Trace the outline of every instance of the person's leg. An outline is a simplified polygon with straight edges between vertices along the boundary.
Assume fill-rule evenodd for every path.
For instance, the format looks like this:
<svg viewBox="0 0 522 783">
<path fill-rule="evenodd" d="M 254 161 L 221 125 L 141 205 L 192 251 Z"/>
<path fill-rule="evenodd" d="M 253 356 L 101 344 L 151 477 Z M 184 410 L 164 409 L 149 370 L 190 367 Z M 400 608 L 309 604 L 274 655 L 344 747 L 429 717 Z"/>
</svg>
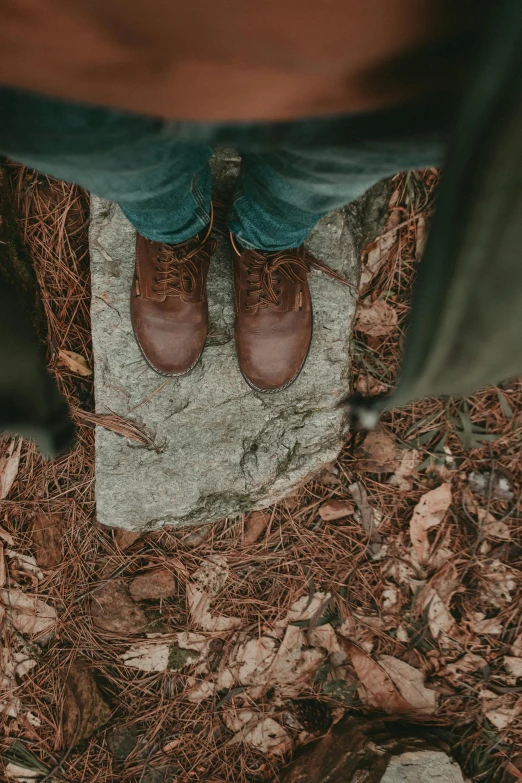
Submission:
<svg viewBox="0 0 522 783">
<path fill-rule="evenodd" d="M 176 141 L 163 121 L 128 113 L 56 100 L 7 88 L 0 88 L 0 154 L 48 174 L 77 184 L 96 194 L 117 202 L 141 235 L 158 242 L 179 243 L 192 237 L 209 223 L 212 183 L 208 162 L 212 153 L 210 146 Z"/>
<path fill-rule="evenodd" d="M 236 250 L 234 264 L 236 314 L 235 337 L 239 365 L 246 379 L 256 390 L 270 392 L 285 388 L 299 375 L 307 356 L 312 336 L 312 306 L 307 273 L 314 262 L 301 246 L 321 217 L 355 199 L 380 180 L 402 170 L 426 167 L 440 162 L 443 146 L 441 133 L 392 139 L 393 129 L 383 123 L 381 132 L 369 122 L 367 127 L 347 118 L 345 143 L 330 146 L 301 143 L 289 143 L 258 153 L 247 152 L 243 157 L 243 170 L 229 219 L 229 225 Z"/>
<path fill-rule="evenodd" d="M 82 186 L 94 193 L 117 202 L 137 230 L 136 271 L 131 293 L 131 315 L 135 336 L 145 359 L 154 370 L 165 375 L 180 375 L 190 371 L 203 351 L 208 325 L 206 278 L 215 241 L 210 235 L 212 182 L 209 161 L 212 151 L 208 145 L 177 141 L 171 127 L 161 121 L 127 113 L 45 98 L 4 88 L 0 93 L 0 153 L 46 173 Z"/>
<path fill-rule="evenodd" d="M 289 146 L 254 154 L 248 153 L 243 156 L 243 170 L 229 220 L 229 227 L 232 233 L 245 247 L 272 252 L 297 247 L 304 242 L 318 221 L 331 210 L 344 206 L 358 197 L 380 180 L 404 170 L 428 167 L 440 163 L 443 147 L 439 136 L 412 141 L 361 141 L 341 147 L 322 148 Z"/>
</svg>

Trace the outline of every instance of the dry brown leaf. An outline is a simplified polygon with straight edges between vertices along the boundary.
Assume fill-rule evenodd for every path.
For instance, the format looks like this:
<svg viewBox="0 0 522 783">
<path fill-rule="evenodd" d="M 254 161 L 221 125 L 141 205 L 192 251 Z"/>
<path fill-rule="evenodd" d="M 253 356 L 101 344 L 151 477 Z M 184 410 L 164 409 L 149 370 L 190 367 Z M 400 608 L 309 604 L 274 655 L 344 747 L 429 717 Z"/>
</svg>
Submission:
<svg viewBox="0 0 522 783">
<path fill-rule="evenodd" d="M 316 591 L 311 599 L 309 596 L 302 596 L 292 603 L 284 620 L 276 623 L 276 626 L 285 628 L 290 623 L 300 622 L 305 620 L 309 620 L 315 617 L 321 610 L 326 608 L 332 597 L 330 593 L 325 593 L 321 591 Z"/>
<path fill-rule="evenodd" d="M 14 438 L 11 439 L 5 447 L 5 451 L 0 455 L 0 500 L 6 498 L 17 476 L 19 466 L 22 443 L 22 438 Z"/>
<path fill-rule="evenodd" d="M 85 357 L 73 351 L 59 350 L 58 355 L 59 361 L 66 366 L 73 372 L 85 377 L 92 376 L 93 373 Z"/>
<path fill-rule="evenodd" d="M 254 511 L 247 516 L 244 523 L 244 530 L 243 543 L 245 546 L 249 546 L 255 543 L 259 539 L 266 529 L 270 520 L 270 515 L 262 511 Z"/>
<path fill-rule="evenodd" d="M 410 706 L 401 695 L 384 669 L 369 656 L 354 644 L 346 643 L 348 647 L 349 654 L 361 686 L 359 693 L 362 702 L 372 707 L 380 709 L 389 714 L 398 714 L 410 711 Z"/>
<path fill-rule="evenodd" d="M 430 588 L 426 593 L 423 608 L 428 608 L 428 620 L 430 631 L 434 639 L 438 639 L 441 635 L 451 635 L 455 625 L 455 621 L 446 603 L 435 588 Z"/>
<path fill-rule="evenodd" d="M 282 641 L 268 672 L 267 681 L 263 684 L 264 688 L 274 688 L 282 697 L 295 698 L 307 686 L 311 686 L 320 664 L 325 659 L 325 655 L 318 649 L 306 649 L 306 640 L 303 630 L 295 626 L 289 625 Z"/>
<path fill-rule="evenodd" d="M 470 653 L 466 653 L 462 658 L 446 666 L 447 671 L 457 679 L 459 679 L 462 675 L 462 674 L 474 672 L 486 666 L 487 662 L 486 659 L 478 655 Z"/>
<path fill-rule="evenodd" d="M 330 500 L 320 506 L 318 514 L 325 521 L 331 521 L 343 518 L 352 515 L 354 511 L 354 505 L 346 501 L 336 500 Z"/>
<path fill-rule="evenodd" d="M 394 308 L 385 302 L 378 299 L 372 303 L 364 300 L 359 302 L 354 324 L 354 327 L 357 332 L 363 333 L 369 336 L 380 337 L 388 335 L 397 328 L 398 324 L 397 312 Z"/>
<path fill-rule="evenodd" d="M 478 525 L 480 531 L 483 537 L 504 540 L 509 540 L 511 536 L 509 525 L 505 522 L 501 520 L 497 520 L 490 512 L 480 506 L 469 487 L 463 491 L 463 497 L 464 503 L 469 513 L 477 517 Z"/>
<path fill-rule="evenodd" d="M 368 374 L 360 374 L 356 379 L 354 383 L 354 390 L 363 396 L 373 395 L 377 396 L 388 392 L 390 387 L 372 376 Z"/>
<path fill-rule="evenodd" d="M 161 566 L 136 577 L 132 581 L 129 587 L 129 591 L 132 597 L 136 601 L 166 598 L 175 594 L 176 590 L 176 580 L 172 571 L 167 566 Z"/>
<path fill-rule="evenodd" d="M 89 667 L 88 661 L 77 659 L 70 667 L 65 684 L 65 694 L 63 710 L 63 724 L 62 729 L 65 746 L 71 747 L 92 736 L 96 730 L 108 722 L 111 711 L 107 703 L 101 696 Z"/>
<path fill-rule="evenodd" d="M 39 567 L 35 558 L 31 556 L 25 555 L 11 549 L 5 549 L 5 555 L 10 559 L 10 569 L 11 573 L 22 572 L 35 577 L 37 581 L 41 581 L 45 577 L 42 571 Z"/>
<path fill-rule="evenodd" d="M 187 602 L 192 619 L 195 625 L 204 630 L 218 632 L 231 630 L 243 624 L 243 619 L 225 616 L 213 616 L 210 612 L 211 601 L 223 588 L 229 573 L 227 562 L 222 556 L 215 554 L 208 557 L 193 574 L 191 580 L 187 585 Z"/>
<path fill-rule="evenodd" d="M 522 714 L 522 696 L 514 704 L 507 701 L 507 698 L 505 703 L 491 709 L 487 709 L 488 703 L 486 700 L 484 707 L 484 712 L 485 716 L 497 729 L 501 730 L 505 729 Z"/>
<path fill-rule="evenodd" d="M 471 632 L 478 635 L 491 635 L 496 636 L 502 634 L 504 630 L 503 626 L 497 618 L 487 618 L 483 612 L 473 612 L 472 619 L 468 621 L 468 625 Z"/>
<path fill-rule="evenodd" d="M 370 287 L 373 280 L 385 263 L 391 250 L 395 245 L 397 238 L 397 226 L 400 221 L 400 214 L 399 210 L 392 210 L 389 214 L 381 236 L 367 246 L 364 254 L 362 271 L 359 286 L 359 290 L 361 295 L 367 292 Z"/>
<path fill-rule="evenodd" d="M 504 656 L 504 665 L 506 669 L 512 677 L 514 681 L 522 677 L 522 658 L 518 658 L 509 656 Z"/>
<path fill-rule="evenodd" d="M 410 535 L 413 546 L 420 563 L 425 563 L 429 560 L 430 550 L 428 535 L 428 530 L 432 527 L 439 525 L 443 519 L 452 501 L 451 484 L 446 483 L 424 494 L 419 502 L 415 507 L 410 522 Z"/>
<path fill-rule="evenodd" d="M 148 672 L 155 672 L 166 671 L 169 667 L 169 657 L 172 644 L 165 643 L 159 643 L 152 641 L 141 644 L 131 646 L 127 651 L 120 655 L 122 662 L 127 666 Z"/>
<path fill-rule="evenodd" d="M 409 491 L 412 487 L 412 483 L 409 478 L 416 472 L 416 468 L 421 462 L 421 456 L 419 451 L 412 449 L 413 450 L 404 451 L 399 464 L 394 474 L 388 481 L 389 485 L 397 486 L 403 491 Z"/>
<path fill-rule="evenodd" d="M 366 437 L 363 443 L 356 453 L 357 461 L 357 469 L 368 472 L 380 474 L 393 472 L 398 468 L 401 458 L 401 453 L 396 444 L 394 438 L 382 429 L 378 429 L 369 433 Z"/>
<path fill-rule="evenodd" d="M 483 586 L 483 598 L 490 604 L 498 608 L 503 608 L 506 603 L 510 603 L 514 599 L 512 594 L 517 588 L 517 584 L 516 573 L 514 569 L 506 565 L 497 559 L 488 559 L 487 562 L 479 562 L 481 579 Z"/>
<path fill-rule="evenodd" d="M 243 742 L 267 756 L 277 755 L 281 756 L 292 749 L 292 741 L 283 727 L 270 717 L 264 717 L 250 710 L 243 710 L 232 715 L 228 714 L 224 715 L 225 725 L 236 734 L 227 744 L 234 745 Z"/>
<path fill-rule="evenodd" d="M 4 771 L 7 779 L 9 780 L 18 781 L 18 783 L 35 783 L 44 776 L 44 772 L 19 765 L 13 762 L 9 762 L 6 766 Z"/>
<path fill-rule="evenodd" d="M 115 580 L 109 582 L 100 589 L 94 592 L 91 597 L 90 608 L 93 625 L 102 630 L 124 635 L 144 632 L 148 624 L 147 618 L 141 609 L 134 604 L 121 580 Z"/>
<path fill-rule="evenodd" d="M 423 673 L 407 663 L 389 655 L 384 655 L 379 658 L 380 664 L 391 679 L 403 698 L 413 710 L 422 714 L 432 714 L 436 711 L 437 705 L 437 696 L 436 692 L 425 687 Z"/>
<path fill-rule="evenodd" d="M 7 618 L 20 633 L 35 636 L 39 642 L 44 643 L 49 640 L 54 633 L 57 619 L 57 614 L 54 608 L 36 596 L 27 594 L 19 590 L 13 589 L 0 589 L 0 599 L 5 608 Z"/>
<path fill-rule="evenodd" d="M 63 556 L 63 547 L 64 519 L 60 514 L 54 513 L 49 514 L 39 510 L 35 515 L 33 520 L 31 533 L 33 546 L 38 564 L 42 569 L 51 569 L 57 566 L 62 562 Z"/>
</svg>

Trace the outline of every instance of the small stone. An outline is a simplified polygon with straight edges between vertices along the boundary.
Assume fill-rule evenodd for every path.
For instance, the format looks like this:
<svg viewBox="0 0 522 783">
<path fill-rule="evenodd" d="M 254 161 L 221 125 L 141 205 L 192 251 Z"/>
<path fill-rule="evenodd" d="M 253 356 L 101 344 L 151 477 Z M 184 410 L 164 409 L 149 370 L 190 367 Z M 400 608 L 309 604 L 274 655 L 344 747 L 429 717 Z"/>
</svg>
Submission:
<svg viewBox="0 0 522 783">
<path fill-rule="evenodd" d="M 458 765 L 447 755 L 441 751 L 420 750 L 402 753 L 398 756 L 392 756 L 382 779 L 381 783 L 431 783 L 464 783 L 463 775 Z"/>
<path fill-rule="evenodd" d="M 165 566 L 149 571 L 135 578 L 131 583 L 128 590 L 135 601 L 154 599 L 168 598 L 176 593 L 176 581 L 174 575 L 170 569 Z"/>
<path fill-rule="evenodd" d="M 270 519 L 270 515 L 260 511 L 254 511 L 245 520 L 245 531 L 243 539 L 243 543 L 245 546 L 249 546 L 257 541 L 265 531 Z"/>
<path fill-rule="evenodd" d="M 115 580 L 108 583 L 103 587 L 92 594 L 90 603 L 91 615 L 93 623 L 99 629 L 117 634 L 125 634 L 143 633 L 148 625 L 148 620 L 140 607 L 136 606 L 128 594 L 123 583 Z"/>
<path fill-rule="evenodd" d="M 371 432 L 367 435 L 362 445 L 357 451 L 356 455 L 357 459 L 357 469 L 366 472 L 374 473 L 378 474 L 394 472 L 399 466 L 402 454 L 398 448 L 394 439 L 382 429 Z"/>
<path fill-rule="evenodd" d="M 125 760 L 133 751 L 137 743 L 138 735 L 137 728 L 134 726 L 121 727 L 116 725 L 107 735 L 107 743 L 110 753 L 118 760 Z"/>
<path fill-rule="evenodd" d="M 139 532 L 131 531 L 120 528 L 116 528 L 114 532 L 114 539 L 118 547 L 123 551 L 132 546 L 139 537 L 140 539 L 141 533 Z"/>
</svg>

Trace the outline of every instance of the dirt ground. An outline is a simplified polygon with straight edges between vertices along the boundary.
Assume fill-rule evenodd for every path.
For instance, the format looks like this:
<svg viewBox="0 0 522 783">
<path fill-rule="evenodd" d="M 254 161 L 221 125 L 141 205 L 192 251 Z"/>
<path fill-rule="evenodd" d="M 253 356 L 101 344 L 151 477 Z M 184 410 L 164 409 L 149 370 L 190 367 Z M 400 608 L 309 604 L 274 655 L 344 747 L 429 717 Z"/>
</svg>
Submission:
<svg viewBox="0 0 522 783">
<path fill-rule="evenodd" d="M 323 733 L 343 715 L 386 715 L 423 724 L 446 742 L 472 782 L 522 780 L 522 530 L 519 518 L 522 493 L 522 384 L 516 379 L 466 399 L 426 400 L 385 415 L 376 433 L 350 435 L 338 460 L 289 498 L 265 511 L 182 532 L 163 530 L 140 537 L 97 524 L 93 490 L 94 424 L 89 317 L 88 200 L 78 189 L 13 166 L 13 189 L 19 203 L 20 227 L 33 257 L 47 317 L 50 365 L 70 403 L 79 431 L 74 451 L 52 462 L 42 461 L 31 442 L 6 438 L 0 442 L 0 605 L 1 618 L 0 708 L 2 775 L 17 780 L 147 783 L 271 781 L 298 746 Z M 421 255 L 439 176 L 432 170 L 396 177 L 385 229 L 364 254 L 360 305 L 354 332 L 354 389 L 364 394 L 390 391 L 396 379 L 415 268 Z M 111 416 L 98 422 L 140 442 L 140 428 Z"/>
</svg>

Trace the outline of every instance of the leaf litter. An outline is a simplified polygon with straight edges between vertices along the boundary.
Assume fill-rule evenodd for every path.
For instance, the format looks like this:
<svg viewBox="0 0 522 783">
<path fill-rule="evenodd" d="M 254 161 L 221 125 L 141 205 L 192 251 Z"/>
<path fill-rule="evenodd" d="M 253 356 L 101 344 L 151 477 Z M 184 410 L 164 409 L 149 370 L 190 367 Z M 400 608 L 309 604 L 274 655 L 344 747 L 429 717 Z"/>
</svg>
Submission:
<svg viewBox="0 0 522 783">
<path fill-rule="evenodd" d="M 429 400 L 384 415 L 383 428 L 397 448 L 398 464 L 391 470 L 363 470 L 350 440 L 335 464 L 335 481 L 313 477 L 289 500 L 241 521 L 227 520 L 198 532 L 169 530 L 126 535 L 96 525 L 93 492 L 93 422 L 78 418 L 78 441 L 72 453 L 48 465 L 39 459 L 31 443 L 24 444 L 7 503 L 0 505 L 4 550 L 4 589 L 29 595 L 28 615 L 41 619 L 35 599 L 54 609 L 49 635 L 17 630 L 12 609 L 7 606 L 1 631 L 9 682 L 5 696 L 18 707 L 17 715 L 2 714 L 2 753 L 6 764 L 14 740 L 33 750 L 47 775 L 66 752 L 63 730 L 65 684 L 76 650 L 86 657 L 98 694 L 122 725 L 139 725 L 140 739 L 130 757 L 120 760 L 122 780 L 139 780 L 147 763 L 153 771 L 165 766 L 164 748 L 175 741 L 171 757 L 180 783 L 194 779 L 268 781 L 296 747 L 313 736 L 300 720 L 299 700 L 319 702 L 332 717 L 378 710 L 454 727 L 454 746 L 472 783 L 483 783 L 485 770 L 468 759 L 492 757 L 499 770 L 522 740 L 520 731 L 518 659 L 522 658 L 522 630 L 519 626 L 521 550 L 519 495 L 521 480 L 519 429 L 522 423 L 522 385 L 513 380 L 500 391 L 487 389 L 467 400 L 469 421 L 495 437 L 468 451 L 462 445 L 462 402 Z M 92 366 L 88 320 L 88 263 L 80 241 L 86 223 L 78 190 L 60 183 L 41 185 L 34 179 L 29 196 L 24 195 L 24 232 L 32 245 L 53 345 L 68 345 Z M 405 202 L 399 176 L 393 212 L 400 216 L 389 252 L 371 279 L 371 300 L 390 306 L 397 316 L 380 322 L 381 335 L 358 329 L 354 377 L 368 379 L 366 390 L 390 391 L 400 362 L 400 344 L 408 313 L 409 286 L 425 235 L 411 205 Z M 101 782 L 114 777 L 104 707 L 89 712 L 87 690 L 83 712 L 92 716 L 93 736 L 74 746 L 63 761 L 61 775 L 73 783 L 95 776 Z M 424 496 L 445 484 L 451 485 L 451 504 L 434 524 L 420 523 L 415 548 L 409 530 L 414 511 Z M 173 594 L 164 597 L 130 593 L 131 584 L 167 563 L 176 583 Z M 80 388 L 88 411 L 92 380 L 58 364 L 55 369 L 71 403 L 77 407 Z M 40 538 L 31 530 L 35 512 L 47 515 Z M 55 520 L 58 534 L 49 533 L 49 560 L 45 562 L 46 524 Z M 140 620 L 117 625 L 120 597 L 124 616 Z M 62 216 L 66 212 L 76 228 L 64 234 Z M 95 624 L 96 603 L 104 603 L 101 625 Z M 330 519 L 327 508 L 351 512 Z M 465 500 L 469 488 L 477 507 Z M 425 182 L 434 182 L 436 174 L 427 172 Z"/>
</svg>

